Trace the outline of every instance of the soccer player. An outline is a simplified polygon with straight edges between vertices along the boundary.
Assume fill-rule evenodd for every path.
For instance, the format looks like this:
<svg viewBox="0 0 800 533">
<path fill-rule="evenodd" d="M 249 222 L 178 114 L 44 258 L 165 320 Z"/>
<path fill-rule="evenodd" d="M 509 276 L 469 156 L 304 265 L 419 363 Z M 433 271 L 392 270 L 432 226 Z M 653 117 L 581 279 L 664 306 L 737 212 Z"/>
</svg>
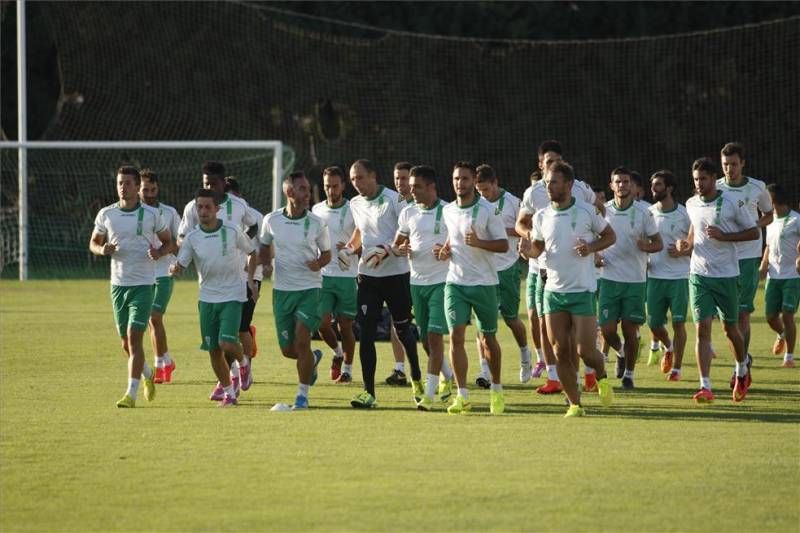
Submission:
<svg viewBox="0 0 800 533">
<path fill-rule="evenodd" d="M 169 266 L 175 258 L 174 253 L 177 249 L 174 238 L 177 236 L 180 217 L 175 208 L 159 201 L 159 181 L 157 175 L 151 169 L 143 169 L 140 173 L 141 182 L 139 194 L 142 202 L 158 210 L 172 237 L 169 248 L 160 252 L 164 255 L 156 261 L 156 281 L 154 289 L 153 303 L 149 321 L 151 340 L 155 356 L 155 383 L 169 383 L 176 366 L 168 351 L 167 336 L 163 320 L 173 291 L 174 281 L 169 274 Z"/>
<path fill-rule="evenodd" d="M 116 404 L 120 408 L 135 408 L 140 379 L 144 377 L 144 392 L 146 400 L 153 401 L 155 394 L 154 371 L 144 362 L 143 337 L 152 308 L 155 279 L 155 261 L 170 252 L 172 237 L 158 210 L 140 202 L 138 195 L 141 183 L 139 171 L 135 167 L 123 166 L 116 171 L 117 190 L 119 201 L 100 210 L 96 217 L 89 245 L 90 252 L 99 256 L 111 256 L 111 298 L 116 326 L 122 341 L 122 347 L 128 358 L 128 387 L 125 394 Z"/>
<path fill-rule="evenodd" d="M 238 228 L 250 237 L 256 236 L 258 231 L 258 221 L 244 199 L 227 193 L 225 187 L 225 167 L 221 162 L 213 161 L 206 161 L 202 167 L 202 187 L 215 191 L 220 199 L 220 208 L 216 213 L 217 218 L 228 224 Z M 236 359 L 227 359 L 237 393 L 241 389 L 247 391 L 253 382 L 249 358 L 244 355 L 243 350 L 230 352 L 226 351 L 224 356 L 229 357 L 236 353 Z M 187 232 L 198 227 L 199 222 L 197 210 L 195 206 L 195 200 L 191 200 L 185 206 L 178 233 L 178 247 Z M 210 396 L 211 400 L 220 401 L 224 398 L 223 386 L 218 382 Z M 239 262 L 244 263 L 246 258 L 240 255 Z"/>
<path fill-rule="evenodd" d="M 638 350 L 638 326 L 645 322 L 646 279 L 648 254 L 660 251 L 663 247 L 653 216 L 644 203 L 636 201 L 631 192 L 630 170 L 624 167 L 617 167 L 611 172 L 610 185 L 614 198 L 606 203 L 604 217 L 614 231 L 616 238 L 615 243 L 606 249 L 603 255 L 603 266 L 598 291 L 598 318 L 604 339 L 619 353 L 617 361 L 617 377 L 621 377 L 623 389 L 630 390 L 634 388 L 634 372 Z M 624 343 L 620 339 L 616 329 L 620 322 Z"/>
<path fill-rule="evenodd" d="M 302 170 L 291 173 L 283 182 L 283 192 L 287 199 L 286 207 L 265 215 L 260 234 L 260 261 L 266 273 L 272 273 L 271 262 L 274 254 L 273 311 L 279 345 L 284 357 L 296 360 L 299 386 L 292 410 L 307 410 L 309 388 L 316 382 L 318 365 L 322 357 L 322 352 L 318 350 L 311 351 L 311 334 L 319 329 L 320 322 L 319 307 L 319 294 L 322 283 L 322 268 L 331 261 L 330 237 L 325 222 L 309 211 L 310 184 Z"/>
<path fill-rule="evenodd" d="M 378 323 L 384 301 L 389 309 L 398 337 L 403 345 L 411 367 L 413 397 L 420 398 L 424 393 L 422 384 L 415 336 L 411 329 L 411 299 L 409 283 L 409 266 L 406 258 L 396 256 L 390 248 L 395 238 L 399 213 L 403 206 L 397 193 L 378 184 L 375 166 L 370 160 L 360 159 L 353 163 L 350 169 L 350 181 L 359 194 L 349 202 L 356 228 L 343 254 L 354 254 L 358 248 L 363 248 L 359 266 L 357 298 L 358 307 L 357 317 L 360 327 L 359 353 L 365 390 L 350 400 L 354 408 L 372 408 L 375 404 L 375 392 L 374 379 L 376 368 L 375 341 Z"/>
<path fill-rule="evenodd" d="M 527 383 L 531 378 L 532 366 L 531 353 L 528 347 L 525 326 L 519 318 L 520 286 L 520 275 L 518 242 L 519 237 L 514 229 L 520 207 L 520 200 L 499 186 L 497 175 L 491 166 L 484 164 L 477 167 L 476 186 L 479 193 L 495 210 L 495 214 L 501 217 L 505 226 L 509 244 L 509 250 L 503 254 L 494 254 L 492 258 L 497 269 L 499 282 L 497 289 L 497 295 L 500 313 L 505 323 L 509 327 L 520 350 L 520 371 L 519 378 L 521 383 Z M 488 363 L 482 348 L 483 344 L 478 338 L 478 349 L 481 365 L 481 376 L 488 380 L 489 376 Z"/>
<path fill-rule="evenodd" d="M 241 358 L 242 350 L 238 333 L 243 303 L 247 300 L 245 285 L 249 285 L 256 299 L 258 294 L 252 276 L 257 259 L 256 252 L 252 242 L 240 229 L 217 218 L 217 212 L 220 208 L 220 196 L 212 189 L 200 189 L 196 192 L 194 203 L 199 225 L 185 234 L 176 261 L 170 268 L 172 276 L 180 276 L 193 261 L 198 273 L 199 291 L 198 304 L 202 349 L 209 352 L 212 368 L 223 391 L 220 407 L 230 407 L 238 404 L 237 393 L 230 376 L 230 369 L 224 353 L 236 359 Z M 241 274 L 242 267 L 239 258 L 247 254 L 253 267 L 245 284 Z"/>
<path fill-rule="evenodd" d="M 393 372 L 387 377 L 385 381 L 388 385 L 395 386 L 407 386 L 407 377 L 405 371 L 405 354 L 402 343 L 400 341 L 393 323 L 390 328 L 390 339 L 395 365 Z M 411 191 L 410 182 L 410 171 L 412 167 L 411 163 L 404 161 L 395 163 L 393 170 L 393 179 L 396 190 L 399 196 L 398 200 L 401 204 L 401 210 L 407 205 L 412 205 L 414 202 Z"/>
<path fill-rule="evenodd" d="M 465 331 L 472 312 L 476 314 L 476 327 L 480 331 L 484 352 L 488 357 L 491 374 L 490 409 L 491 414 L 503 414 L 505 406 L 501 381 L 501 348 L 496 338 L 497 326 L 497 285 L 499 281 L 493 255 L 506 253 L 509 248 L 507 233 L 502 218 L 495 214 L 495 208 L 477 194 L 475 189 L 476 167 L 471 163 L 460 161 L 453 166 L 452 181 L 457 200 L 443 208 L 443 219 L 447 227 L 448 238 L 444 246 L 435 248 L 441 261 L 450 258 L 445 288 L 445 304 L 446 318 L 450 336 L 450 355 L 458 386 L 458 394 L 448 409 L 449 414 L 468 413 L 471 409 L 467 387 L 468 360 L 465 348 Z"/>
<path fill-rule="evenodd" d="M 436 178 L 434 169 L 428 166 L 416 166 L 411 169 L 410 178 L 411 191 L 416 203 L 406 207 L 401 211 L 398 221 L 398 231 L 393 245 L 400 254 L 408 257 L 410 268 L 410 285 L 413 307 L 423 346 L 429 358 L 424 393 L 417 403 L 418 410 L 429 411 L 433 410 L 433 399 L 438 387 L 441 401 L 446 403 L 452 394 L 453 382 L 452 371 L 446 372 L 445 377 L 439 385 L 439 373 L 450 369 L 443 367 L 444 353 L 443 336 L 447 330 L 444 308 L 444 289 L 448 268 L 447 262 L 439 261 L 433 250 L 443 246 L 447 239 L 447 228 L 443 220 L 443 211 L 447 203 L 438 198 L 436 187 Z"/>
<path fill-rule="evenodd" d="M 695 347 L 701 387 L 693 397 L 695 403 L 711 403 L 714 399 L 710 378 L 711 354 L 710 347 L 712 318 L 718 313 L 726 336 L 731 344 L 736 362 L 733 400 L 738 403 L 744 400 L 751 382 L 747 355 L 744 349 L 744 341 L 738 326 L 738 289 L 739 265 L 734 243 L 758 239 L 760 231 L 749 210 L 741 208 L 729 195 L 717 189 L 717 167 L 709 158 L 701 158 L 693 162 L 692 169 L 693 182 L 696 194 L 685 203 L 691 225 L 687 239 L 676 241 L 677 251 L 691 250 L 689 286 L 690 301 L 696 326 L 696 342 Z"/>
<path fill-rule="evenodd" d="M 760 274 L 767 277 L 765 292 L 765 307 L 768 325 L 779 335 L 773 346 L 773 354 L 778 355 L 784 352 L 782 368 L 795 368 L 794 353 L 796 338 L 796 327 L 795 316 L 800 300 L 800 270 L 794 267 L 800 263 L 800 214 L 790 209 L 786 200 L 787 196 L 785 189 L 780 184 L 771 184 L 767 186 L 776 215 L 771 223 L 767 226 L 766 237 L 766 245 L 760 267 Z"/>
<path fill-rule="evenodd" d="M 249 361 L 257 355 L 256 328 L 252 323 L 255 308 L 257 303 L 253 296 L 249 286 L 247 288 L 247 300 L 243 303 L 242 318 L 239 328 L 239 338 L 242 345 L 243 358 Z M 236 197 L 242 198 L 239 182 L 234 176 L 227 176 L 225 179 L 225 186 L 226 192 Z M 248 214 L 254 219 L 258 221 L 258 228 L 260 231 L 260 226 L 264 216 L 258 211 L 248 204 Z M 260 290 L 263 279 L 263 269 L 260 265 L 256 269 L 253 276 L 254 283 Z M 255 248 L 260 246 L 257 234 L 251 237 Z M 243 279 L 246 281 L 247 275 L 247 262 L 246 260 L 242 270 Z"/>
<path fill-rule="evenodd" d="M 690 222 L 684 206 L 675 201 L 673 194 L 677 187 L 675 176 L 669 170 L 661 170 L 654 173 L 650 178 L 652 198 L 655 202 L 649 209 L 653 216 L 656 228 L 665 246 L 662 250 L 649 256 L 647 284 L 647 321 L 655 342 L 660 342 L 667 348 L 661 362 L 661 369 L 670 381 L 680 381 L 682 361 L 687 339 L 685 324 L 688 305 L 688 284 L 690 252 L 679 252 L 675 247 L 676 242 L 687 238 Z M 666 326 L 668 310 L 671 315 L 674 335 L 671 341 Z"/>
<path fill-rule="evenodd" d="M 735 242 L 735 247 L 739 264 L 739 314 L 738 318 L 739 328 L 743 336 L 745 352 L 752 364 L 752 355 L 749 350 L 750 342 L 750 316 L 754 309 L 754 301 L 759 279 L 758 270 L 762 255 L 762 239 L 761 230 L 773 221 L 773 206 L 763 181 L 743 175 L 745 163 L 744 148 L 741 143 L 731 142 L 724 145 L 721 151 L 721 160 L 724 176 L 717 180 L 717 188 L 741 207 L 747 209 L 759 229 L 759 239 Z M 734 387 L 735 376 L 731 376 L 730 387 Z"/>
<path fill-rule="evenodd" d="M 319 296 L 321 321 L 319 331 L 322 338 L 334 352 L 330 369 L 330 378 L 337 383 L 344 384 L 352 382 L 352 369 L 355 347 L 353 324 L 357 310 L 356 293 L 357 263 L 345 255 L 343 261 L 332 262 L 322 268 L 322 285 Z M 344 170 L 334 165 L 323 170 L 323 187 L 327 199 L 313 206 L 312 212 L 326 223 L 331 244 L 335 245 L 337 252 L 345 248 L 355 228 L 350 202 L 343 195 L 346 183 Z M 332 322 L 332 316 L 336 316 L 336 324 L 341 340 L 340 344 Z"/>
<path fill-rule="evenodd" d="M 555 350 L 559 376 L 570 405 L 564 417 L 579 417 L 585 415 L 577 382 L 578 356 L 595 371 L 598 392 L 603 406 L 609 406 L 613 401 L 613 390 L 607 378 L 602 357 L 595 344 L 596 322 L 594 314 L 594 293 L 596 282 L 593 263 L 593 254 L 612 245 L 615 240 L 615 233 L 611 225 L 598 214 L 594 206 L 572 197 L 571 191 L 574 180 L 574 172 L 569 164 L 559 160 L 544 173 L 551 205 L 536 213 L 529 239 L 532 243 L 531 255 L 538 256 L 547 249 L 544 265 L 548 273 L 543 305 L 546 325 Z"/>
</svg>

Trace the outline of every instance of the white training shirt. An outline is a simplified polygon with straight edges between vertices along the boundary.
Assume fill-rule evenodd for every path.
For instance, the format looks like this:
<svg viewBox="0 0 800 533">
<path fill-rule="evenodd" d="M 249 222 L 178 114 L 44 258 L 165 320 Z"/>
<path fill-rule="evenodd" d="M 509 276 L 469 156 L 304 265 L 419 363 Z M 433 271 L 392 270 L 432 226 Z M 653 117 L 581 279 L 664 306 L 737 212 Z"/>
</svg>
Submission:
<svg viewBox="0 0 800 533">
<path fill-rule="evenodd" d="M 259 236 L 263 223 L 263 214 L 250 206 L 248 206 L 249 215 L 257 220 L 258 229 L 255 236 L 251 237 L 251 242 L 252 242 L 255 250 L 258 250 L 260 246 Z M 263 266 L 259 263 L 255 269 L 253 279 L 257 281 L 263 281 Z M 244 281 L 247 282 L 248 272 L 248 258 L 246 255 L 244 258 L 243 277 Z"/>
<path fill-rule="evenodd" d="M 220 303 L 234 301 L 245 302 L 247 298 L 246 293 L 246 282 L 241 275 L 241 256 L 251 254 L 255 249 L 251 240 L 236 226 L 220 222 L 216 230 L 208 231 L 199 226 L 191 230 L 185 235 L 178 253 L 178 264 L 185 268 L 193 261 L 198 272 L 199 290 L 199 300 L 208 303 Z"/>
<path fill-rule="evenodd" d="M 411 254 L 409 258 L 410 270 L 410 285 L 431 285 L 445 282 L 448 270 L 448 261 L 438 261 L 433 253 L 434 245 L 442 245 L 446 242 L 448 234 L 443 218 L 444 207 L 449 204 L 440 199 L 430 208 L 426 208 L 421 204 L 410 204 L 401 211 L 398 222 L 398 233 L 408 238 L 411 250 Z"/>
<path fill-rule="evenodd" d="M 608 226 L 608 222 L 598 213 L 594 205 L 573 197 L 571 205 L 563 209 L 556 208 L 551 204 L 536 213 L 533 220 L 532 236 L 534 240 L 543 242 L 547 254 L 543 264 L 547 271 L 547 282 L 546 289 L 551 292 L 575 293 L 588 291 L 595 292 L 597 286 L 595 271 L 593 253 L 581 258 L 575 250 L 580 238 L 588 244 L 596 240 L 596 236 Z"/>
<path fill-rule="evenodd" d="M 571 192 L 572 196 L 581 200 L 593 206 L 596 198 L 595 193 L 590 185 L 583 181 L 578 179 L 574 179 Z"/>
<path fill-rule="evenodd" d="M 339 277 L 356 278 L 358 271 L 357 261 L 352 261 L 348 270 L 343 271 L 339 268 L 336 256 L 337 252 L 336 243 L 347 243 L 352 236 L 355 226 L 349 200 L 344 199 L 342 205 L 338 207 L 330 207 L 325 200 L 313 206 L 312 212 L 324 221 L 327 226 L 333 255 L 331 262 L 322 269 L 322 275 L 326 277 Z"/>
<path fill-rule="evenodd" d="M 466 286 L 496 286 L 499 282 L 492 252 L 465 244 L 465 236 L 472 226 L 478 237 L 483 240 L 492 240 L 507 239 L 505 227 L 502 218 L 495 214 L 495 208 L 476 193 L 476 200 L 471 204 L 463 207 L 454 202 L 447 205 L 443 210 L 443 218 L 447 227 L 451 251 L 446 282 Z"/>
<path fill-rule="evenodd" d="M 217 218 L 227 224 L 235 226 L 246 232 L 249 227 L 258 224 L 258 220 L 253 217 L 253 213 L 249 210 L 249 206 L 245 200 L 239 197 L 230 194 L 226 194 L 221 201 L 220 208 L 217 213 Z M 199 226 L 199 220 L 195 206 L 195 200 L 193 199 L 185 206 L 182 220 L 179 227 L 178 236 L 182 238 L 190 230 Z"/>
<path fill-rule="evenodd" d="M 322 282 L 322 271 L 311 271 L 306 262 L 316 260 L 321 252 L 330 251 L 331 245 L 327 227 L 322 219 L 307 210 L 299 218 L 290 218 L 284 208 L 265 215 L 260 234 L 260 243 L 273 247 L 274 267 L 273 288 L 285 291 L 294 291 L 321 288 Z"/>
<path fill-rule="evenodd" d="M 543 180 L 538 180 L 528 187 L 524 193 L 520 206 L 520 212 L 529 215 L 534 215 L 540 210 L 547 208 L 550 204 L 550 199 L 545 186 Z M 546 251 L 537 258 L 529 258 L 529 272 L 539 273 L 540 265 L 544 265 L 544 260 L 546 256 Z"/>
<path fill-rule="evenodd" d="M 776 213 L 772 223 L 766 227 L 766 243 L 769 248 L 768 259 L 768 278 L 773 279 L 792 279 L 800 277 L 795 266 L 798 255 L 797 246 L 800 241 L 800 213 L 791 210 L 783 217 L 778 217 Z"/>
<path fill-rule="evenodd" d="M 718 278 L 738 277 L 739 271 L 736 249 L 733 242 L 723 241 L 709 238 L 705 233 L 706 228 L 713 225 L 718 227 L 724 232 L 729 233 L 742 231 L 755 227 L 756 223 L 747 209 L 740 208 L 734 200 L 721 191 L 717 191 L 717 197 L 708 201 L 702 199 L 699 195 L 695 195 L 686 202 L 686 207 L 693 229 L 693 250 L 690 263 L 690 273 L 707 277 Z"/>
<path fill-rule="evenodd" d="M 520 199 L 501 188 L 499 190 L 500 194 L 497 200 L 493 202 L 488 200 L 486 201 L 495 208 L 495 214 L 501 217 L 504 227 L 514 229 L 518 213 L 520 209 Z M 498 272 L 508 269 L 519 260 L 518 244 L 520 239 L 515 236 L 507 236 L 509 243 L 509 250 L 503 254 L 494 254 L 493 259 Z"/>
<path fill-rule="evenodd" d="M 148 255 L 150 247 L 159 248 L 162 243 L 156 234 L 168 229 L 158 210 L 140 202 L 137 207 L 130 209 L 123 209 L 116 203 L 105 207 L 99 211 L 95 219 L 94 228 L 95 232 L 106 236 L 106 242 L 117 245 L 117 249 L 111 256 L 111 284 L 117 286 L 130 286 L 153 285 L 155 281 L 155 262 Z"/>
<path fill-rule="evenodd" d="M 612 227 L 616 235 L 616 240 L 614 244 L 603 251 L 604 263 L 601 274 L 601 278 L 617 282 L 632 283 L 646 282 L 648 253 L 640 250 L 637 245 L 637 240 L 652 236 L 658 233 L 653 216 L 645 203 L 635 200 L 625 209 L 617 208 L 614 200 L 606 202 L 604 218 Z"/>
<path fill-rule="evenodd" d="M 376 277 L 385 277 L 409 272 L 409 265 L 406 257 L 397 257 L 390 253 L 376 269 L 367 265 L 365 259 L 367 250 L 378 245 L 390 246 L 393 242 L 398 228 L 397 222 L 401 210 L 409 204 L 401 198 L 397 192 L 380 185 L 375 197 L 369 198 L 359 195 L 350 200 L 350 207 L 356 227 L 360 230 L 362 241 L 362 255 L 358 267 L 358 274 Z"/>
<path fill-rule="evenodd" d="M 179 225 L 181 220 L 180 216 L 175 208 L 164 203 L 160 203 L 154 207 L 158 210 L 164 222 L 172 235 L 172 239 L 177 239 Z M 156 278 L 165 277 L 169 277 L 169 266 L 175 261 L 175 255 L 171 253 L 158 259 L 155 265 Z"/>
<path fill-rule="evenodd" d="M 689 275 L 690 256 L 671 257 L 668 252 L 668 247 L 678 240 L 685 240 L 688 235 L 690 223 L 685 207 L 676 202 L 674 208 L 669 211 L 661 211 L 657 204 L 652 205 L 649 209 L 653 216 L 657 230 L 662 239 L 663 249 L 657 253 L 649 254 L 648 263 L 648 277 L 658 279 L 674 280 L 679 279 L 687 279 Z"/>
<path fill-rule="evenodd" d="M 765 214 L 772 212 L 773 208 L 771 198 L 763 181 L 750 177 L 745 177 L 742 185 L 734 186 L 727 183 L 724 177 L 718 178 L 716 188 L 722 191 L 740 207 L 745 207 L 755 222 L 759 221 L 759 210 Z M 758 240 L 734 242 L 738 259 L 761 258 L 763 251 L 761 230 Z"/>
</svg>

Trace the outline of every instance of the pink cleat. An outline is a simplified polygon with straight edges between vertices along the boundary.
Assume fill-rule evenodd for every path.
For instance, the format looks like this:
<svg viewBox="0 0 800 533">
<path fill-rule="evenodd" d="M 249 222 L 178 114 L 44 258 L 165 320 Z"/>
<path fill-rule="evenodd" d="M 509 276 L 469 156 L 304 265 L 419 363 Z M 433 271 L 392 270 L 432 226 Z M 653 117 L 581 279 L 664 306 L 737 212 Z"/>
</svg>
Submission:
<svg viewBox="0 0 800 533">
<path fill-rule="evenodd" d="M 532 377 L 534 378 L 540 378 L 546 369 L 546 364 L 543 362 L 537 362 L 534 367 L 533 371 L 532 372 Z"/>
<path fill-rule="evenodd" d="M 232 407 L 238 405 L 238 400 L 234 397 L 228 396 L 230 395 L 225 395 L 220 404 L 219 407 L 223 408 Z"/>
<path fill-rule="evenodd" d="M 253 382 L 251 367 L 251 363 L 246 366 L 240 366 L 240 377 L 241 389 L 245 391 L 249 390 Z"/>
<path fill-rule="evenodd" d="M 224 390 L 221 384 L 218 381 L 210 396 L 209 395 L 209 399 L 213 401 L 222 401 L 225 396 Z"/>
</svg>

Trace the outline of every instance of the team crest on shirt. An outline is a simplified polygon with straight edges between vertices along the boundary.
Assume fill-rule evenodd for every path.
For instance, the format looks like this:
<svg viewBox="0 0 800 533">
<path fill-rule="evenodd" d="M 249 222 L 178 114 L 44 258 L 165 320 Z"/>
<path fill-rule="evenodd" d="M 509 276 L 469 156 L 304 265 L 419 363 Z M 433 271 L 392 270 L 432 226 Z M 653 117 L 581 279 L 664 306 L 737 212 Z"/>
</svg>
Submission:
<svg viewBox="0 0 800 533">
<path fill-rule="evenodd" d="M 740 208 L 744 206 L 745 205 L 745 201 L 743 200 L 739 200 L 738 203 L 738 205 Z"/>
<path fill-rule="evenodd" d="M 362 315 L 366 316 L 368 307 L 367 305 L 362 305 L 361 308 Z"/>
<path fill-rule="evenodd" d="M 289 338 L 289 334 L 288 330 L 283 330 L 281 333 L 282 338 L 286 339 L 287 341 Z"/>
</svg>

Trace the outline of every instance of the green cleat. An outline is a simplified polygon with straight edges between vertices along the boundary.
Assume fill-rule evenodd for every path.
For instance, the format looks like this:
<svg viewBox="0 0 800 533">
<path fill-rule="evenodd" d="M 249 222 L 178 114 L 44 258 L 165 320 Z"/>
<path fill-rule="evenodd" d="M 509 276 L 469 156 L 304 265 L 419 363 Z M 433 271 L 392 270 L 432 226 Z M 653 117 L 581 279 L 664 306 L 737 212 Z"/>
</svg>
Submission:
<svg viewBox="0 0 800 533">
<path fill-rule="evenodd" d="M 365 390 L 360 393 L 353 398 L 350 403 L 353 408 L 362 409 L 368 409 L 374 407 L 376 404 L 376 399 L 369 392 Z"/>
<path fill-rule="evenodd" d="M 441 402 L 446 403 L 451 399 L 453 392 L 454 386 L 454 382 L 453 378 L 449 379 L 440 379 L 438 388 L 438 392 Z"/>
<path fill-rule="evenodd" d="M 417 410 L 429 412 L 433 410 L 433 400 L 431 397 L 423 396 L 417 403 Z"/>
<path fill-rule="evenodd" d="M 131 396 L 126 393 L 116 404 L 117 408 L 135 408 L 135 400 Z"/>
<path fill-rule="evenodd" d="M 567 413 L 564 416 L 564 418 L 575 417 L 581 417 L 585 416 L 585 410 L 579 405 L 575 405 L 573 404 L 569 406 Z"/>
<path fill-rule="evenodd" d="M 503 392 L 490 391 L 490 413 L 496 415 L 503 414 L 505 408 Z"/>
<path fill-rule="evenodd" d="M 145 399 L 149 402 L 153 401 L 155 397 L 156 393 L 156 389 L 154 379 L 155 373 L 154 371 L 148 379 L 142 375 L 142 379 L 144 387 L 144 393 Z"/>
<path fill-rule="evenodd" d="M 471 409 L 471 403 L 467 401 L 461 396 L 457 395 L 450 406 L 447 409 L 448 414 L 467 414 Z"/>
<path fill-rule="evenodd" d="M 422 384 L 421 380 L 412 380 L 412 392 L 415 403 L 419 403 L 424 396 L 424 388 Z"/>
<path fill-rule="evenodd" d="M 608 407 L 612 405 L 614 398 L 614 393 L 613 388 L 609 382 L 607 378 L 601 378 L 597 383 L 597 387 L 601 403 L 604 407 Z"/>
</svg>

